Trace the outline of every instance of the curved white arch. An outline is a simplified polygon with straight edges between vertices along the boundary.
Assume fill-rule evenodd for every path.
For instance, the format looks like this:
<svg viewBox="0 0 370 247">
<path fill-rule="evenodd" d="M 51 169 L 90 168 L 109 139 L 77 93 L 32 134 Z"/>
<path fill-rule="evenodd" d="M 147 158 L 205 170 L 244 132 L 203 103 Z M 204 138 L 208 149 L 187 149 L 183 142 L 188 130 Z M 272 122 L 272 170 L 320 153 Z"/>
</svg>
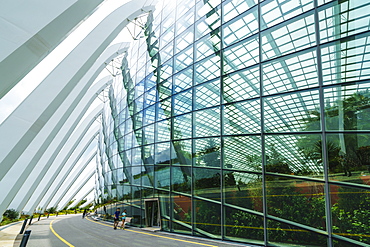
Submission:
<svg viewBox="0 0 370 247">
<path fill-rule="evenodd" d="M 12 10 L 9 14 L 9 18 L 14 18 L 8 20 L 8 16 L 0 19 L 0 25 L 6 28 L 1 30 L 3 35 L 0 39 L 4 50 L 1 54 L 0 59 L 0 73 L 2 76 L 2 80 L 0 84 L 0 99 L 7 93 L 37 64 L 49 53 L 82 21 L 90 15 L 97 6 L 103 2 L 103 0 L 72 0 L 64 1 L 58 4 L 45 1 L 45 3 L 40 3 L 40 1 L 29 1 L 22 3 L 34 9 L 30 11 L 22 12 L 22 20 L 27 19 L 29 22 L 16 23 L 18 18 Z M 17 1 L 10 0 L 7 2 L 2 2 L 2 11 L 17 8 Z M 34 19 L 35 12 L 37 14 L 44 13 Z M 38 8 L 39 3 L 46 9 Z M 15 35 L 17 39 L 10 39 Z M 46 10 L 49 15 L 44 15 Z M 53 13 L 56 16 L 52 17 Z"/>
<path fill-rule="evenodd" d="M 77 199 L 76 200 L 76 201 L 71 204 L 68 208 L 72 208 L 76 206 L 80 201 L 93 191 L 93 189 L 90 190 L 86 193 L 81 196 Z M 68 202 L 63 204 L 63 208 L 66 206 L 69 201 Z"/>
<path fill-rule="evenodd" d="M 56 207 L 64 197 L 68 191 L 72 186 L 79 176 L 83 173 L 85 169 L 91 161 L 92 161 L 96 154 L 96 150 L 91 150 L 91 151 L 87 156 L 82 162 L 82 166 L 81 164 L 74 172 L 74 174 L 71 173 L 71 176 L 67 177 L 67 180 L 64 181 L 61 186 L 58 190 L 53 198 L 51 199 L 50 204 L 54 204 Z"/>
<path fill-rule="evenodd" d="M 24 181 L 28 174 L 37 165 L 37 161 L 42 153 L 35 152 L 40 150 L 44 151 L 58 132 L 57 130 L 63 125 L 63 118 L 52 118 L 64 101 L 72 94 L 77 94 L 80 98 L 90 85 L 83 84 L 79 83 L 87 71 L 93 71 L 89 69 L 103 50 L 129 20 L 141 13 L 152 10 L 154 7 L 142 0 L 124 4 L 103 21 L 60 63 L 39 86 L 0 126 L 0 134 L 3 138 L 0 142 L 0 147 L 2 151 L 0 155 L 1 164 L 0 169 L 0 175 L 1 183 L 7 184 L 8 180 L 15 181 L 10 176 L 20 177 L 20 181 Z M 33 143 L 40 131 L 44 129 L 49 121 L 55 121 L 54 124 L 50 124 L 49 135 L 43 135 L 44 141 L 37 143 Z M 31 157 L 27 161 L 33 164 L 18 166 L 14 163 L 20 160 L 20 152 L 22 157 Z M 69 115 L 73 106 L 77 104 L 76 98 L 63 113 L 64 119 Z M 19 186 L 12 186 L 8 194 L 10 196 L 2 197 L 7 199 L 15 195 L 15 191 L 19 190 Z M 127 9 L 132 9 L 137 10 L 127 13 Z M 21 170 L 22 175 L 18 176 Z M 5 207 L 2 202 L 1 207 Z"/>
<path fill-rule="evenodd" d="M 62 210 L 66 205 L 66 204 L 72 200 L 77 194 L 77 193 L 81 191 L 81 190 L 92 176 L 93 177 L 94 173 L 95 175 L 95 170 L 92 170 L 87 172 L 81 183 L 78 187 L 79 188 L 75 189 L 74 193 L 73 193 L 66 199 L 66 203 L 63 204 L 62 207 L 60 207 Z M 59 207 L 58 204 L 54 204 L 53 207 Z M 91 189 L 90 189 L 88 193 L 92 192 L 91 191 Z M 80 199 L 79 201 L 81 201 Z"/>
<path fill-rule="evenodd" d="M 99 93 L 112 83 L 111 77 L 108 76 L 100 80 L 87 90 L 86 95 L 79 94 L 75 96 L 76 93 L 71 93 L 59 108 L 56 113 L 40 132 L 30 144 L 35 147 L 34 150 L 20 155 L 20 157 L 12 167 L 10 171 L 17 171 L 18 167 L 23 167 L 23 172 L 18 171 L 18 175 L 14 174 L 6 184 L 2 185 L 7 188 L 0 192 L 0 198 L 3 198 L 0 205 L 0 212 L 6 208 L 15 196 L 20 193 L 16 202 L 21 201 L 16 207 L 21 211 L 36 189 L 44 175 L 56 158 L 62 148 L 72 132 L 75 128 L 83 116 L 90 105 Z M 108 47 L 94 64 L 79 83 L 82 85 L 86 84 L 90 86 L 96 77 L 109 61 L 111 61 L 114 57 L 127 51 L 128 43 L 121 43 Z M 28 160 L 28 164 L 25 168 L 24 165 Z M 71 101 L 78 105 L 71 105 Z M 84 126 L 90 126 L 92 122 L 87 124 Z M 67 146 L 71 150 L 72 144 Z M 36 165 L 38 164 L 44 164 L 44 166 Z M 20 189 L 22 185 L 25 189 Z M 66 153 L 67 157 L 71 154 Z M 52 179 L 56 176 L 53 176 L 49 179 Z M 71 109 L 74 112 L 70 113 Z M 78 102 L 81 97 L 82 99 Z M 31 182 L 32 186 L 29 185 Z"/>
<path fill-rule="evenodd" d="M 72 135 L 65 143 L 64 147 L 60 152 L 57 150 L 59 156 L 55 161 L 61 160 L 61 164 L 65 164 L 76 148 L 95 120 L 100 116 L 102 112 L 102 106 L 98 106 L 94 109 L 93 109 L 80 126 L 76 130 Z M 12 202 L 15 206 L 19 212 L 22 211 L 25 205 L 35 192 L 35 191 L 41 180 L 45 175 L 52 163 L 48 161 L 49 166 L 45 166 L 44 169 L 34 169 L 30 174 L 26 181 L 16 195 Z M 54 179 L 53 175 L 50 179 Z"/>
<path fill-rule="evenodd" d="M 70 172 L 80 159 L 84 153 L 91 143 L 99 133 L 99 127 L 97 126 L 89 131 L 83 138 L 72 154 L 68 159 L 66 163 L 62 166 L 53 165 L 52 170 L 51 168 L 50 172 L 54 173 L 55 180 L 51 181 L 50 177 L 53 177 L 50 175 L 48 179 L 48 172 L 44 177 L 46 181 L 41 181 L 36 189 L 37 193 L 34 193 L 24 208 L 24 211 L 32 213 L 40 203 L 45 210 L 45 208 L 57 190 Z M 60 175 L 56 177 L 55 175 Z"/>
<path fill-rule="evenodd" d="M 154 6 L 149 4 L 144 0 L 136 0 L 125 4 L 118 8 L 100 23 L 45 79 L 26 99 L 0 126 L 0 135 L 8 142 L 0 141 L 0 149 L 2 152 L 0 155 L 1 168 L 0 179 L 8 172 L 18 158 L 20 152 L 25 152 L 27 148 L 32 141 L 65 99 L 74 89 L 76 85 L 102 52 L 130 20 L 139 15 L 154 9 Z M 32 103 L 32 107 L 30 110 L 30 103 Z M 128 14 L 128 10 L 132 10 Z"/>
</svg>

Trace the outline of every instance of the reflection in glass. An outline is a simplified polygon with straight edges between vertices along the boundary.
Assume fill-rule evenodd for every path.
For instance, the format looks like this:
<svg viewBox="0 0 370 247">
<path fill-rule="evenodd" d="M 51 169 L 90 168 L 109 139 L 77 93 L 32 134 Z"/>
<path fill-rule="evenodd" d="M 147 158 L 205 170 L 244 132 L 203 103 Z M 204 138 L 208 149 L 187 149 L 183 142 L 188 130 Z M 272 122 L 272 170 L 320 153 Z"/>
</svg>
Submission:
<svg viewBox="0 0 370 247">
<path fill-rule="evenodd" d="M 314 227 L 317 229 L 326 230 L 325 215 L 325 200 L 324 183 L 313 182 L 309 181 L 295 179 L 295 181 L 273 176 L 267 176 L 266 190 L 267 194 L 267 210 L 268 214 L 294 222 Z"/>
<path fill-rule="evenodd" d="M 231 137 L 224 137 L 224 168 L 238 170 L 243 171 L 247 171 L 262 172 L 262 167 L 261 144 L 261 140 L 259 136 L 235 136 Z"/>
<path fill-rule="evenodd" d="M 172 166 L 171 170 L 172 174 L 172 187 L 173 191 L 189 194 L 191 193 L 191 180 L 192 182 L 191 173 L 191 168 L 187 166 L 183 166 L 179 167 L 175 166 Z"/>
<path fill-rule="evenodd" d="M 224 91 L 224 99 L 227 103 L 254 98 L 260 95 L 260 89 L 259 70 L 259 66 L 254 66 L 254 67 L 239 71 L 228 75 L 224 77 L 223 81 Z"/>
<path fill-rule="evenodd" d="M 182 139 L 191 138 L 192 136 L 192 113 L 188 113 L 190 114 L 185 114 L 177 117 L 173 119 L 174 127 L 174 132 L 173 130 L 174 139 Z"/>
<path fill-rule="evenodd" d="M 272 62 L 264 63 L 263 66 L 263 77 L 264 95 L 287 92 L 311 87 L 318 86 L 317 59 L 315 50 L 311 50 L 278 59 L 273 60 Z"/>
<path fill-rule="evenodd" d="M 261 212 L 263 211 L 262 194 L 262 174 L 256 174 L 224 170 L 223 177 L 223 184 L 224 186 L 223 191 L 224 195 L 225 203 L 230 205 L 242 207 L 243 208 Z"/>
<path fill-rule="evenodd" d="M 307 124 L 316 120 L 320 120 L 320 112 L 319 93 L 318 89 L 313 91 L 306 91 L 294 94 L 281 95 L 273 97 L 268 97 L 264 99 L 265 130 L 268 132 L 278 132 L 299 131 L 303 129 L 312 131 L 321 129 L 321 124 Z"/>
<path fill-rule="evenodd" d="M 325 85 L 329 85 L 344 82 L 349 82 L 366 79 L 370 79 L 370 65 L 364 57 L 365 53 L 369 54 L 370 42 L 369 33 L 357 36 L 350 39 L 342 40 L 333 42 L 321 47 L 323 76 L 323 81 Z"/>
<path fill-rule="evenodd" d="M 368 179 L 370 179 L 370 134 L 359 134 L 361 133 L 353 134 L 348 133 L 346 134 L 327 134 L 327 152 L 329 167 L 330 179 L 343 181 L 353 183 L 368 184 Z"/>
<path fill-rule="evenodd" d="M 192 163 L 192 140 L 183 140 L 181 141 L 173 141 L 173 145 L 176 152 L 176 157 L 173 161 L 172 159 L 172 164 L 182 165 L 186 165 L 190 166 Z"/>
<path fill-rule="evenodd" d="M 269 29 L 262 33 L 261 42 L 262 40 L 262 59 L 265 60 L 280 56 L 307 48 L 312 46 L 316 44 L 314 23 L 314 14 L 309 12 L 299 16 L 301 18 L 294 18 L 288 21 Z"/>
<path fill-rule="evenodd" d="M 216 80 L 211 82 L 202 84 L 199 86 L 195 87 L 196 109 L 200 109 L 214 106 L 220 104 L 220 80 Z"/>
<path fill-rule="evenodd" d="M 334 39 L 343 38 L 351 35 L 369 30 L 370 26 L 369 27 L 370 16 L 368 15 L 368 11 L 370 3 L 365 1 L 360 1 L 346 1 L 342 2 L 334 1 L 330 4 L 326 5 L 318 12 L 319 16 L 320 26 L 320 33 L 321 43 L 325 42 L 330 41 Z"/>
<path fill-rule="evenodd" d="M 333 234 L 345 237 L 368 244 L 370 244 L 370 229 L 369 224 L 370 206 L 370 191 L 367 189 L 354 188 L 345 186 L 331 185 L 330 190 L 332 209 L 331 207 L 332 214 Z M 353 180 L 360 180 L 358 181 L 353 181 L 353 183 L 365 183 L 369 184 L 370 180 L 369 176 L 366 178 L 353 178 Z"/>
<path fill-rule="evenodd" d="M 225 206 L 225 234 L 227 237 L 235 240 L 245 242 L 247 238 L 249 243 L 252 240 L 257 240 L 259 241 L 254 243 L 258 244 L 263 244 L 264 231 L 263 222 L 263 217 L 258 215 L 253 214 L 237 209 Z"/>
<path fill-rule="evenodd" d="M 326 89 L 324 96 L 326 101 L 325 110 L 325 118 L 326 128 L 329 130 L 370 130 L 370 91 L 369 93 L 370 83 L 366 83 L 364 84 L 358 84 L 334 87 Z"/>
<path fill-rule="evenodd" d="M 194 129 L 196 138 L 197 137 L 214 136 L 220 135 L 220 111 L 218 107 L 217 108 L 213 108 L 195 112 L 195 120 L 197 124 Z"/>
<path fill-rule="evenodd" d="M 220 167 L 220 147 L 221 149 L 220 140 L 217 138 L 208 138 L 206 139 L 196 139 L 195 142 L 195 154 L 196 166 L 216 167 Z"/>
<path fill-rule="evenodd" d="M 248 101 L 226 105 L 224 112 L 224 133 L 228 135 L 231 134 L 242 134 L 255 133 L 259 133 L 261 130 L 260 121 L 261 123 L 260 114 L 260 100 L 254 100 L 252 101 Z"/>
<path fill-rule="evenodd" d="M 221 232 L 221 205 L 219 204 L 201 200 L 194 200 L 194 206 L 197 210 L 197 213 L 195 215 L 195 219 L 193 219 L 193 223 L 195 227 L 195 234 L 201 236 L 203 236 L 202 232 L 198 233 L 197 230 L 204 231 L 213 235 L 214 236 L 220 236 Z"/>
<path fill-rule="evenodd" d="M 285 174 L 289 175 L 304 176 L 323 178 L 324 168 L 321 149 L 321 134 L 308 134 L 306 135 L 290 135 L 268 136 L 266 138 L 266 142 L 265 146 L 266 150 L 266 172 Z"/>
<path fill-rule="evenodd" d="M 286 224 L 282 222 L 274 220 L 268 219 L 268 238 L 270 243 L 279 246 L 283 246 L 287 244 L 291 245 L 296 244 L 300 246 L 328 246 L 328 240 L 326 236 L 300 228 L 293 225 Z"/>
<path fill-rule="evenodd" d="M 173 228 L 174 232 L 176 232 L 190 234 L 192 230 L 192 222 L 191 218 L 192 206 L 192 202 L 191 197 L 189 197 L 182 195 L 178 195 L 174 193 L 173 195 L 172 193 L 173 211 Z"/>
</svg>

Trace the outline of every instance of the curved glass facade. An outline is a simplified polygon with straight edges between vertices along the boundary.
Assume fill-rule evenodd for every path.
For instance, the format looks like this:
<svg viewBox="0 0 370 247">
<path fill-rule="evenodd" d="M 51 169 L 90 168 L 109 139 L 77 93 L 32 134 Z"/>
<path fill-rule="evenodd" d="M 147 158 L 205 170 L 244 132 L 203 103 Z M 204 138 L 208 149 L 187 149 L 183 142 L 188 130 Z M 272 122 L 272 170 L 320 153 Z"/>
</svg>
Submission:
<svg viewBox="0 0 370 247">
<path fill-rule="evenodd" d="M 128 214 L 134 217 L 131 223 L 137 226 L 159 226 L 165 231 L 270 246 L 349 246 L 370 244 L 370 40 L 370 0 L 345 0 L 339 1 L 317 0 L 182 0 L 160 2 L 155 10 L 135 20 L 139 32 L 128 53 L 122 60 L 122 77 L 110 88 L 100 143 L 100 160 L 97 193 L 101 202 L 114 201 L 128 210 Z"/>
</svg>

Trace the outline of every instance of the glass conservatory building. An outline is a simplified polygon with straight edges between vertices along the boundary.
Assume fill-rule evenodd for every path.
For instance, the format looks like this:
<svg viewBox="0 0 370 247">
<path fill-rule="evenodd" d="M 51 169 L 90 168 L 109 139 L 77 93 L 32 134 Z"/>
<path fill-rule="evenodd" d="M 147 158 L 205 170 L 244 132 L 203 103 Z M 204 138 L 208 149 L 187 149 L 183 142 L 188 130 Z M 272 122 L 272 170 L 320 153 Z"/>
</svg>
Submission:
<svg viewBox="0 0 370 247">
<path fill-rule="evenodd" d="M 147 226 L 160 227 L 163 231 L 268 246 L 370 246 L 370 0 L 183 0 L 178 1 L 159 1 L 154 11 L 143 14 L 134 20 L 136 27 L 135 40 L 121 60 L 120 70 L 109 90 L 109 99 L 105 104 L 99 143 L 99 163 L 97 170 L 96 196 L 99 203 L 108 203 L 107 210 L 112 211 L 117 207 L 124 207 L 133 218 L 131 224 L 142 227 Z"/>
</svg>

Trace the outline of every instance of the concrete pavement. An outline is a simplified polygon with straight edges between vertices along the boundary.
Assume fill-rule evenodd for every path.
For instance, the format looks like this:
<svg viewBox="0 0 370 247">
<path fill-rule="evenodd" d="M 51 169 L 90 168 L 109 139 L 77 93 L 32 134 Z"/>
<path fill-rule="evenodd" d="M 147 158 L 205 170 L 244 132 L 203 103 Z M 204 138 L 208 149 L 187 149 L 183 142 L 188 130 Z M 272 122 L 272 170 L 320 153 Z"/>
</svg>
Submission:
<svg viewBox="0 0 370 247">
<path fill-rule="evenodd" d="M 112 223 L 103 221 L 95 221 L 90 218 L 82 219 L 82 215 L 61 215 L 57 217 L 43 218 L 39 221 L 33 220 L 31 225 L 27 225 L 27 230 L 31 230 L 31 234 L 26 247 L 65 247 L 66 245 L 71 247 L 78 246 L 101 247 L 128 246 L 132 247 L 151 246 L 171 247 L 176 246 L 198 247 L 199 246 L 225 247 L 234 246 L 253 246 L 229 242 L 169 233 L 165 232 L 151 232 L 141 228 L 129 227 L 124 230 L 118 229 L 113 231 Z M 23 221 L 0 228 L 0 247 L 18 247 L 23 236 L 19 234 Z"/>
</svg>

